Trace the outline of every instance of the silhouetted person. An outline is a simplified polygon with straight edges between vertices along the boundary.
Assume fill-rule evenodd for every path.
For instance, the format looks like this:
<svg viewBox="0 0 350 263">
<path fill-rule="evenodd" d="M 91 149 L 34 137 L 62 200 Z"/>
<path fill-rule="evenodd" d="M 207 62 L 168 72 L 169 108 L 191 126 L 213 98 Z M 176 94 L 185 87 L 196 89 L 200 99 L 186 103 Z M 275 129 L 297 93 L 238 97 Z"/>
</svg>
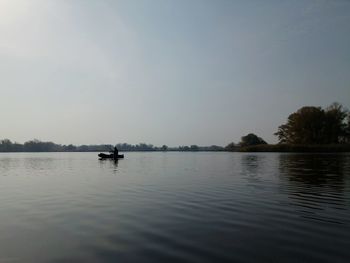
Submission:
<svg viewBox="0 0 350 263">
<path fill-rule="evenodd" d="M 115 146 L 113 151 L 114 157 L 114 159 L 117 159 L 118 157 L 118 152 L 119 152 L 116 146 Z"/>
</svg>

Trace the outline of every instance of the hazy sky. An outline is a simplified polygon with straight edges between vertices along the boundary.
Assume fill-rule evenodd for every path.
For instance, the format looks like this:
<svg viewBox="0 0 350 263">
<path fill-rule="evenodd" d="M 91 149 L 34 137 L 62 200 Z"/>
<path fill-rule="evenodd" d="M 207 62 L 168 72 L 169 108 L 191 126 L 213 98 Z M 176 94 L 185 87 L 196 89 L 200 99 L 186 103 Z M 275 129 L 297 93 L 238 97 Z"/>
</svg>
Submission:
<svg viewBox="0 0 350 263">
<path fill-rule="evenodd" d="M 135 143 L 144 142 L 159 145 L 166 144 L 172 146 L 192 144 L 207 145 L 225 145 L 232 141 L 238 142 L 241 136 L 251 132 L 255 133 L 272 143 L 277 141 L 273 134 L 292 112 L 305 105 L 326 106 L 336 100 L 350 108 L 350 0 L 246 1 L 214 0 L 210 1 L 174 0 L 123 1 L 53 0 L 31 1 L 0 0 L 0 137 L 20 142 L 35 138 L 66 144 L 114 143 L 123 142 Z"/>
</svg>

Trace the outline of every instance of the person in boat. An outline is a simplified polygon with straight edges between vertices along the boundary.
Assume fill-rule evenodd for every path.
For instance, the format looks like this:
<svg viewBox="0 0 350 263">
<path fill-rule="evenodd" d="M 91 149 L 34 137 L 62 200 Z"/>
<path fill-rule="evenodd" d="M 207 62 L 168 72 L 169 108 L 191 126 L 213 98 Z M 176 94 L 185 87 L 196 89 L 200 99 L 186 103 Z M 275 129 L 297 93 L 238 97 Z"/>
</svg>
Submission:
<svg viewBox="0 0 350 263">
<path fill-rule="evenodd" d="M 115 145 L 113 152 L 115 160 L 117 157 L 118 159 L 118 154 L 119 152 L 116 146 Z"/>
</svg>

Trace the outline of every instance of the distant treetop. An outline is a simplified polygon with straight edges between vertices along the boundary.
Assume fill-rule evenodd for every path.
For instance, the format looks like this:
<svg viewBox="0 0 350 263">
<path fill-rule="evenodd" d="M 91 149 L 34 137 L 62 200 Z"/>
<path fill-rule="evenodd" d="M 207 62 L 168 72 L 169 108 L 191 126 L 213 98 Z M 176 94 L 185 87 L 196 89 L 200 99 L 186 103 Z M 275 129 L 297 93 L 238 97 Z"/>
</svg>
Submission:
<svg viewBox="0 0 350 263">
<path fill-rule="evenodd" d="M 248 135 L 241 137 L 241 139 L 240 146 L 244 147 L 246 146 L 250 146 L 257 145 L 268 144 L 262 138 L 252 133 L 249 133 Z"/>
</svg>

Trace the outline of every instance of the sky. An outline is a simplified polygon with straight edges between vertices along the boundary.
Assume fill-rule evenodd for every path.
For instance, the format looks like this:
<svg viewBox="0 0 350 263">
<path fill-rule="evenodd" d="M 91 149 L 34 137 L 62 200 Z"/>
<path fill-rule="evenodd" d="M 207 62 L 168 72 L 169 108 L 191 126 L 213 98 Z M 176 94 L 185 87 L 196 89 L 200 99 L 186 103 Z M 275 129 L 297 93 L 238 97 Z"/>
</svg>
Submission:
<svg viewBox="0 0 350 263">
<path fill-rule="evenodd" d="M 288 115 L 303 106 L 327 106 L 336 101 L 350 109 L 350 0 L 296 0 L 255 1 L 213 0 L 127 0 L 123 1 L 105 0 L 0 0 L 0 139 L 5 138 L 22 143 L 33 138 L 64 144 L 137 143 L 144 142 L 156 145 L 226 145 L 231 142 L 238 142 L 243 135 L 254 133 L 271 143 L 278 142 L 273 134 L 281 124 L 285 123 Z"/>
</svg>

